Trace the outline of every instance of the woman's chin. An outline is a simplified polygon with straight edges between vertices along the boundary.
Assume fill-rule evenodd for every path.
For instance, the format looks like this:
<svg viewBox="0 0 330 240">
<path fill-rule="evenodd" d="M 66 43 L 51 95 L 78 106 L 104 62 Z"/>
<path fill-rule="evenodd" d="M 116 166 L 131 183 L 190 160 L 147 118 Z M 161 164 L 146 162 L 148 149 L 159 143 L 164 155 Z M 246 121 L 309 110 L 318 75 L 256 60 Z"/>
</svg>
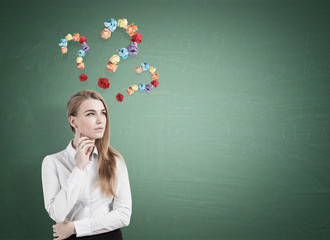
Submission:
<svg viewBox="0 0 330 240">
<path fill-rule="evenodd" d="M 103 138 L 104 134 L 104 132 L 91 132 L 87 133 L 82 133 L 83 135 L 91 139 L 99 139 Z"/>
<path fill-rule="evenodd" d="M 98 133 L 100 134 L 95 134 L 92 136 L 90 136 L 90 138 L 95 139 L 99 139 L 103 138 L 104 134 L 102 133 Z"/>
</svg>

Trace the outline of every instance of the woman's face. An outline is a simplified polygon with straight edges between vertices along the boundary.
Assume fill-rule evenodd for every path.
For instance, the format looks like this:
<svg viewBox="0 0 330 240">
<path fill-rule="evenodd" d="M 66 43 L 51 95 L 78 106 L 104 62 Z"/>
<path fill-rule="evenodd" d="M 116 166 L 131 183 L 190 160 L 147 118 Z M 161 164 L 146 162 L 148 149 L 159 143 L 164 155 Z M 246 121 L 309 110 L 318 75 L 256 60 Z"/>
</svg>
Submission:
<svg viewBox="0 0 330 240">
<path fill-rule="evenodd" d="M 106 125 L 106 110 L 102 102 L 102 101 L 94 99 L 87 99 L 82 102 L 78 109 L 76 116 L 70 116 L 70 124 L 82 134 L 92 139 L 99 139 L 103 137 Z"/>
</svg>

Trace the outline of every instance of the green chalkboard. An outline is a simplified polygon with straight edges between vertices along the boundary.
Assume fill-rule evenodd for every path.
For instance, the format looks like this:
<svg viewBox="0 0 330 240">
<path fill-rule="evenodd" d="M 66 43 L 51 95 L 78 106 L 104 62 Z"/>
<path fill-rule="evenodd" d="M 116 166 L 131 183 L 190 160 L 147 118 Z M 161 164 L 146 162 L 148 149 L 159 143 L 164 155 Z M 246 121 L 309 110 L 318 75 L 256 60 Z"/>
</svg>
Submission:
<svg viewBox="0 0 330 240">
<path fill-rule="evenodd" d="M 97 1 L 42 1 L 2 0 L 0 4 L 1 132 L 0 205 L 1 221 L 0 239 L 52 239 L 52 221 L 44 208 L 41 180 L 41 162 L 45 156 L 65 149 L 72 136 L 66 116 L 66 103 L 72 94 L 83 89 L 96 89 L 106 100 L 110 109 L 111 135 L 110 144 L 122 154 L 128 167 L 132 190 L 133 210 L 130 226 L 123 229 L 124 239 L 140 240 L 275 239 L 330 239 L 330 233 L 330 5 L 329 1 L 253 1 L 207 0 L 161 1 L 157 0 Z M 99 36 L 104 27 L 103 23 L 111 18 L 126 18 L 137 26 L 142 36 L 138 54 L 119 62 L 116 73 L 109 73 L 106 68 L 108 60 L 117 50 L 130 44 L 130 38 L 123 29 L 117 29 L 107 41 Z M 80 47 L 80 43 L 69 43 L 67 54 L 62 56 L 58 42 L 68 34 L 78 33 L 85 36 L 90 49 L 84 59 L 85 69 L 79 70 L 76 66 L 76 54 Z M 158 86 L 149 93 L 136 92 L 129 96 L 125 90 L 134 84 L 151 82 L 151 73 L 136 74 L 135 70 L 144 61 L 155 67 L 160 77 Z M 96 85 L 100 77 L 109 78 L 110 88 L 105 90 Z M 88 80 L 82 83 L 77 76 L 83 73 L 88 74 Z M 120 103 L 114 98 L 120 91 L 124 96 L 124 101 Z"/>
</svg>

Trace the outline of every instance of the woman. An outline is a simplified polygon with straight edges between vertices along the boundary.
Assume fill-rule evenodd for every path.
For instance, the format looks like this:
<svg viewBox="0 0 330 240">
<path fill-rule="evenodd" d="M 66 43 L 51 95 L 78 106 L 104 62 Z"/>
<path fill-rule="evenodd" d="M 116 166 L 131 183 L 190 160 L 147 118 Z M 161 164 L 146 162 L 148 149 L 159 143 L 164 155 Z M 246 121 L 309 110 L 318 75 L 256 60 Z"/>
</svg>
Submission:
<svg viewBox="0 0 330 240">
<path fill-rule="evenodd" d="M 71 96 L 67 105 L 67 114 L 70 126 L 74 136 L 65 150 L 45 157 L 42 163 L 42 181 L 45 207 L 50 216 L 56 223 L 53 227 L 53 235 L 56 240 L 81 238 L 82 239 L 122 239 L 120 228 L 129 225 L 132 205 L 129 181 L 127 169 L 123 158 L 116 150 L 109 146 L 110 136 L 110 125 L 107 105 L 104 99 L 97 92 L 89 90 L 83 90 Z"/>
</svg>

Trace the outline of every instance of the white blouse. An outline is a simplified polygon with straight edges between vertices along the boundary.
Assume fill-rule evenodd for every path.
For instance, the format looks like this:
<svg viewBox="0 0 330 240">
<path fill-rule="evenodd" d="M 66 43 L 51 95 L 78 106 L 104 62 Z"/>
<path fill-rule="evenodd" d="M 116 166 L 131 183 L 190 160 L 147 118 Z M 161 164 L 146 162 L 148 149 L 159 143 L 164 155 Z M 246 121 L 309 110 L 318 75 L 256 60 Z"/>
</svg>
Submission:
<svg viewBox="0 0 330 240">
<path fill-rule="evenodd" d="M 76 151 L 72 146 L 71 140 L 66 149 L 60 152 L 45 157 L 42 163 L 42 180 L 44 200 L 45 207 L 50 217 L 56 222 L 73 221 L 76 231 L 78 237 L 98 234 L 111 231 L 128 225 L 130 221 L 132 206 L 131 194 L 128 173 L 125 163 L 121 160 L 116 158 L 117 170 L 117 184 L 115 188 L 115 194 L 119 197 L 106 196 L 101 193 L 100 187 L 94 188 L 98 178 L 98 152 L 95 146 L 91 159 L 83 171 L 77 167 L 75 157 Z"/>
</svg>

